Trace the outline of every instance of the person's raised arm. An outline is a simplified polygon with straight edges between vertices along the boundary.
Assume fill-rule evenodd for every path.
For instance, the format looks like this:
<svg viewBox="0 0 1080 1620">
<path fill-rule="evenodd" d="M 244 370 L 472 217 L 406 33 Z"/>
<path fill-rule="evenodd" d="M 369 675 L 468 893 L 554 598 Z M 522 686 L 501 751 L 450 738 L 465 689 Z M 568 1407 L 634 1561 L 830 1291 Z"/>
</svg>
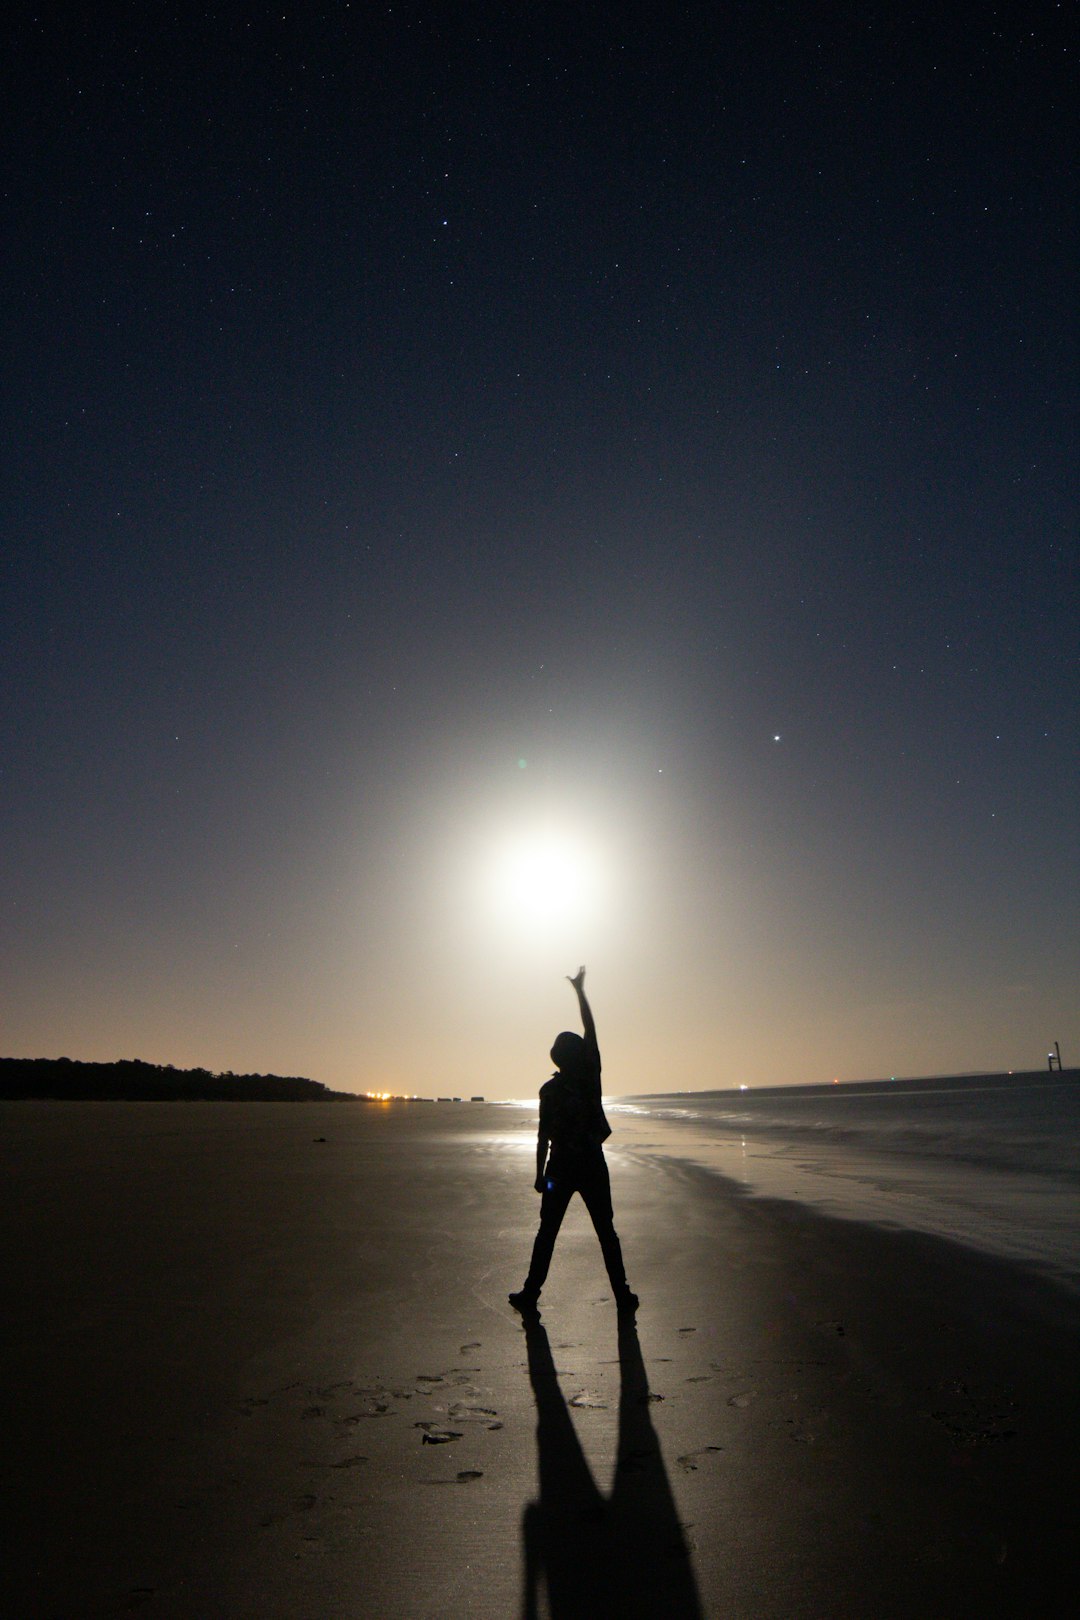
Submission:
<svg viewBox="0 0 1080 1620">
<path fill-rule="evenodd" d="M 599 1053 L 594 1019 L 584 989 L 585 967 L 581 966 L 574 977 L 568 976 L 577 996 L 584 1029 L 584 1039 L 590 1057 L 599 1069 Z"/>
</svg>

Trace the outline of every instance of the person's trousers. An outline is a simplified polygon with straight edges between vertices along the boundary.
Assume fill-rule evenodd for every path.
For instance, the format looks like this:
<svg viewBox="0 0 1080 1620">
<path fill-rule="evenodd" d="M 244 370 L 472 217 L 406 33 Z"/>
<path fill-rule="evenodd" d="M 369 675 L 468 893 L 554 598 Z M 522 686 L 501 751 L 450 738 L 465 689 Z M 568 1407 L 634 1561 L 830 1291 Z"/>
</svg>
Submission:
<svg viewBox="0 0 1080 1620">
<path fill-rule="evenodd" d="M 538 1296 L 547 1276 L 557 1236 L 570 1201 L 576 1191 L 580 1194 L 590 1214 L 600 1245 L 611 1286 L 617 1295 L 624 1292 L 627 1286 L 620 1242 L 614 1228 L 609 1173 L 602 1151 L 594 1155 L 550 1160 L 546 1174 L 547 1184 L 542 1196 L 540 1221 L 524 1290 L 534 1296 Z"/>
</svg>

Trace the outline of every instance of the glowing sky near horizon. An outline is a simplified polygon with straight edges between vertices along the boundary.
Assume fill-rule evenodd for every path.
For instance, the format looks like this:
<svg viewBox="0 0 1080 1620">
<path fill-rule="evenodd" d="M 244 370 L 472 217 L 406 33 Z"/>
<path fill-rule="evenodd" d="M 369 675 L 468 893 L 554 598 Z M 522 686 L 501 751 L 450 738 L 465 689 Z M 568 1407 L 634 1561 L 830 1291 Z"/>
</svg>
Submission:
<svg viewBox="0 0 1080 1620">
<path fill-rule="evenodd" d="M 576 1015 L 564 976 L 586 962 L 611 1093 L 1040 1066 L 1055 1038 L 1067 1064 L 1080 1054 L 1075 356 L 1066 341 L 1076 241 L 1063 15 L 1051 6 L 1008 20 L 971 9 L 865 7 L 846 21 L 805 5 L 706 9 L 634 19 L 620 6 L 540 13 L 320 6 L 292 15 L 20 23 L 6 310 L 2 823 L 4 1054 L 146 1061 L 307 1075 L 342 1089 L 525 1096 L 546 1077 L 551 1038 Z"/>
</svg>

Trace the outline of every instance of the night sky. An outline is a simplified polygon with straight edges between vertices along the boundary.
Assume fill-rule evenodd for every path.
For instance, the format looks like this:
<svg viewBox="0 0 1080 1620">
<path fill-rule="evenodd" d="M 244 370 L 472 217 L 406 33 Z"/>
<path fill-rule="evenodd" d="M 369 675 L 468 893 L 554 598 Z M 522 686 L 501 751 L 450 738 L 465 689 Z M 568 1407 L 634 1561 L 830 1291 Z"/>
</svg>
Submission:
<svg viewBox="0 0 1080 1620">
<path fill-rule="evenodd" d="M 304 1074 L 341 1088 L 525 1096 L 547 1075 L 550 1039 L 576 1016 L 565 975 L 586 961 L 611 1093 L 1044 1065 L 1055 1037 L 1068 1065 L 1080 1052 L 1080 894 L 1074 139 L 1069 12 L 1059 4 L 989 5 L 331 5 L 27 8 L 6 54 L 15 142 L 4 189 L 2 1052 Z"/>
</svg>

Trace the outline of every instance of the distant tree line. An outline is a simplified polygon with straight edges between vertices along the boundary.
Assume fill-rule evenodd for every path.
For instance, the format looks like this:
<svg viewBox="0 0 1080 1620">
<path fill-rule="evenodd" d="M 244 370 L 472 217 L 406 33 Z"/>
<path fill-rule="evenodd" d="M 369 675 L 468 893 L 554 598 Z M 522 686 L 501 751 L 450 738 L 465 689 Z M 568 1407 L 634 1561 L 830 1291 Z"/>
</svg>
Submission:
<svg viewBox="0 0 1080 1620">
<path fill-rule="evenodd" d="M 261 1074 L 214 1073 L 202 1068 L 184 1070 L 130 1059 L 110 1062 L 82 1062 L 63 1057 L 56 1059 L 0 1058 L 0 1099 L 104 1100 L 359 1101 L 353 1094 L 334 1091 L 311 1079 Z"/>
</svg>

